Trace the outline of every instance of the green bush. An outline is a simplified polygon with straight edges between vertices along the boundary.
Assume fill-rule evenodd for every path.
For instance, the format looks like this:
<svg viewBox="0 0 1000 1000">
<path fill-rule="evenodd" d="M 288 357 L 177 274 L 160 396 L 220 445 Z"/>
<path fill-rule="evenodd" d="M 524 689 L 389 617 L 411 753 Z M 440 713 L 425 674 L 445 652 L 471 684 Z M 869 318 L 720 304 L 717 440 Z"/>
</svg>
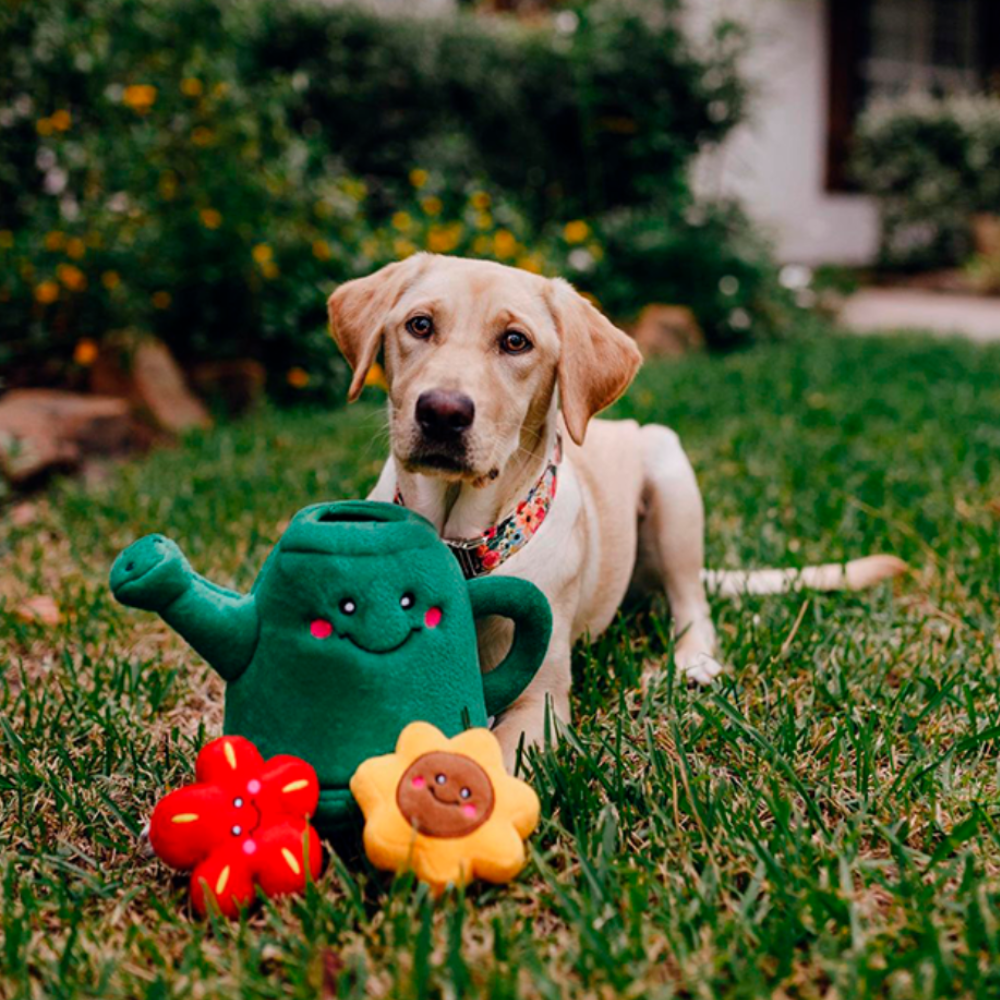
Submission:
<svg viewBox="0 0 1000 1000">
<path fill-rule="evenodd" d="M 340 397 L 346 372 L 325 330 L 325 298 L 334 284 L 421 249 L 485 257 L 548 274 L 564 273 L 619 318 L 636 314 L 648 300 L 692 304 L 712 343 L 729 344 L 775 332 L 785 304 L 770 261 L 736 212 L 692 205 L 684 172 L 700 143 L 722 136 L 741 108 L 742 90 L 728 63 L 740 36 L 732 28 L 719 33 L 719 54 L 699 62 L 675 27 L 676 5 L 668 0 L 603 0 L 580 7 L 570 32 L 466 15 L 446 21 L 395 19 L 323 4 L 265 0 L 12 0 L 0 8 L 0 46 L 8 62 L 0 76 L 0 366 L 12 382 L 80 382 L 102 336 L 124 328 L 150 331 L 165 340 L 183 363 L 247 356 L 264 362 L 273 393 Z"/>
<path fill-rule="evenodd" d="M 412 164 L 428 164 L 460 185 L 482 177 L 515 194 L 537 224 L 547 219 L 587 216 L 687 193 L 687 168 L 702 145 L 721 139 L 742 116 L 746 91 L 734 67 L 745 37 L 732 22 L 720 23 L 711 55 L 695 55 L 679 27 L 681 0 L 597 0 L 566 8 L 553 24 L 526 25 L 511 19 L 472 17 L 387 19 L 359 9 L 291 0 L 272 0 L 258 7 L 257 39 L 250 61 L 263 79 L 282 72 L 296 79 L 301 97 L 293 110 L 300 125 L 322 137 L 348 170 L 372 178 L 401 181 Z"/>
<path fill-rule="evenodd" d="M 1000 98 L 983 96 L 937 100 L 925 97 L 875 103 L 862 117 L 857 136 L 854 172 L 864 189 L 879 199 L 882 231 L 881 258 L 886 266 L 929 267 L 960 263 L 968 257 L 971 248 L 970 217 L 977 212 L 1000 213 Z"/>
</svg>

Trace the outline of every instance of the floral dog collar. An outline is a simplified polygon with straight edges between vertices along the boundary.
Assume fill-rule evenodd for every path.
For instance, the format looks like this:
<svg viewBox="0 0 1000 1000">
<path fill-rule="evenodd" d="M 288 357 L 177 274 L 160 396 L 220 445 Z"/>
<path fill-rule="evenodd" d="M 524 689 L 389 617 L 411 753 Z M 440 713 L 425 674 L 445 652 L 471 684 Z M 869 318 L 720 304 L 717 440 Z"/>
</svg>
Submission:
<svg viewBox="0 0 1000 1000">
<path fill-rule="evenodd" d="M 552 459 L 525 498 L 510 515 L 483 533 L 468 539 L 443 539 L 458 561 L 466 578 L 470 579 L 490 573 L 525 546 L 539 529 L 547 516 L 556 494 L 558 469 L 562 456 L 562 440 L 557 434 Z M 398 485 L 393 500 L 399 506 L 407 506 Z"/>
</svg>

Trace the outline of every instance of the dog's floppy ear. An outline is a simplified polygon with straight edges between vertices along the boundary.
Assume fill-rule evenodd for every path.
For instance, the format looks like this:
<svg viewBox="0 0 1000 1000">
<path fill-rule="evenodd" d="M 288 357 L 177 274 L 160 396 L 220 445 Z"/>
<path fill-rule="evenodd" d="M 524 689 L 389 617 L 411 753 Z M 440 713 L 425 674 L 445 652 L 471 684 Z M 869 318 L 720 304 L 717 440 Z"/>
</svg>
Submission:
<svg viewBox="0 0 1000 1000">
<path fill-rule="evenodd" d="M 387 265 L 369 276 L 349 281 L 338 287 L 328 300 L 328 313 L 331 333 L 354 373 L 348 393 L 348 400 L 354 402 L 361 393 L 369 370 L 376 359 L 381 345 L 386 314 L 395 304 L 405 290 L 427 264 L 429 255 L 417 254 L 402 261 Z"/>
<path fill-rule="evenodd" d="M 556 323 L 561 342 L 558 382 L 563 418 L 568 432 L 576 444 L 582 444 L 589 420 L 598 412 L 611 404 L 625 392 L 642 362 L 642 356 L 633 339 L 616 327 L 596 308 L 566 281 L 556 278 L 549 282 L 549 304 Z"/>
</svg>

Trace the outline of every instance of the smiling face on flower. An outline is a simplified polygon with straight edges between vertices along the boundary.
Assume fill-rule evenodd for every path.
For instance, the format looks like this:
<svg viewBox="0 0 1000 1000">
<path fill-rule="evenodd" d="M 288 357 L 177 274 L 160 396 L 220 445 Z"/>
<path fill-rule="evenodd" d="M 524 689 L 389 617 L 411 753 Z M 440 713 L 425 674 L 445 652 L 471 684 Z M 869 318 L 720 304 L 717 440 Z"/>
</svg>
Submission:
<svg viewBox="0 0 1000 1000">
<path fill-rule="evenodd" d="M 351 788 L 365 817 L 364 844 L 369 858 L 376 867 L 395 872 L 410 870 L 438 891 L 479 878 L 494 882 L 509 881 L 525 866 L 524 840 L 539 822 L 539 801 L 533 790 L 524 782 L 506 773 L 499 744 L 493 733 L 484 728 L 472 728 L 450 739 L 429 723 L 415 721 L 400 733 L 395 752 L 364 761 L 351 780 Z"/>
<path fill-rule="evenodd" d="M 468 756 L 437 750 L 421 756 L 407 769 L 397 789 L 397 802 L 404 817 L 419 832 L 432 837 L 458 837 L 470 834 L 488 820 L 493 811 L 495 798 L 492 784 L 485 770 Z"/>
</svg>

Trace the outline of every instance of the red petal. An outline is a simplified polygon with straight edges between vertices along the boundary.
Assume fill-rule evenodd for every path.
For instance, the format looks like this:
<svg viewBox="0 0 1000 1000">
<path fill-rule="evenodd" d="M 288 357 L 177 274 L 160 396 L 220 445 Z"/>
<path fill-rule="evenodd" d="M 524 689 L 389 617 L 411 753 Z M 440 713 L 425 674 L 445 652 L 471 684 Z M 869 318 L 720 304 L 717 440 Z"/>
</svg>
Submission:
<svg viewBox="0 0 1000 1000">
<path fill-rule="evenodd" d="M 211 902 L 226 916 L 232 918 L 255 899 L 255 888 L 251 869 L 243 852 L 239 850 L 237 845 L 227 846 L 214 853 L 194 870 L 191 879 L 190 890 L 193 906 L 199 915 L 204 916 Z"/>
<path fill-rule="evenodd" d="M 281 755 L 268 759 L 260 775 L 262 788 L 256 799 L 262 818 L 262 827 L 282 818 L 308 819 L 316 812 L 320 790 L 315 770 L 307 763 L 299 758 L 289 755 Z"/>
<path fill-rule="evenodd" d="M 194 784 L 179 789 L 169 794 L 156 805 L 150 821 L 150 842 L 156 854 L 169 866 L 182 870 L 189 870 L 208 856 L 214 848 L 230 836 L 228 818 L 229 795 L 216 785 Z"/>
<path fill-rule="evenodd" d="M 303 822 L 288 822 L 268 828 L 255 838 L 259 848 L 254 856 L 256 876 L 260 886 L 269 897 L 303 891 L 308 877 L 314 879 L 318 877 L 322 864 L 322 851 L 319 838 L 314 828 Z"/>
<path fill-rule="evenodd" d="M 264 762 L 260 753 L 249 740 L 238 736 L 223 736 L 205 745 L 198 755 L 196 766 L 197 781 L 220 785 L 236 793 L 244 791 L 247 781 L 258 776 Z"/>
</svg>

